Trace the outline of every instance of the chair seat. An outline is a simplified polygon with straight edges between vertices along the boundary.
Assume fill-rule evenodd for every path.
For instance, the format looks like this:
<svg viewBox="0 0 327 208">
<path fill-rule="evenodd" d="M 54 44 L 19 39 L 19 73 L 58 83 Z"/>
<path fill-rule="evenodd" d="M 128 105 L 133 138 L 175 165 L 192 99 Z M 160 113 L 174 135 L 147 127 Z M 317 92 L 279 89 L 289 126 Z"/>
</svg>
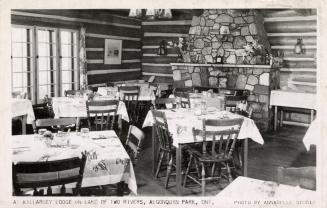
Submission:
<svg viewBox="0 0 327 208">
<path fill-rule="evenodd" d="M 186 150 L 201 162 L 223 162 L 228 161 L 233 159 L 228 157 L 222 153 L 213 155 L 212 154 L 208 152 L 207 154 L 203 154 L 201 149 L 199 147 L 193 146 L 188 146 L 187 145 Z"/>
</svg>

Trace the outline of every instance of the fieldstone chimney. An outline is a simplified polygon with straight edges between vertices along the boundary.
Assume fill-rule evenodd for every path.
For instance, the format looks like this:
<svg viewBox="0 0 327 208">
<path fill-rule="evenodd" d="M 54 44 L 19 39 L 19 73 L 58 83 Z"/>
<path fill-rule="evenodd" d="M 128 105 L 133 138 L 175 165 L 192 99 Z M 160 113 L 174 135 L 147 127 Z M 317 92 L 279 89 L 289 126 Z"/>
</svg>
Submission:
<svg viewBox="0 0 327 208">
<path fill-rule="evenodd" d="M 251 9 L 208 9 L 204 11 L 202 15 L 193 17 L 189 33 L 190 53 L 191 61 L 194 63 L 216 63 L 217 57 L 221 57 L 223 62 L 227 64 L 265 64 L 265 54 L 270 54 L 270 45 L 268 41 L 266 32 L 264 28 L 263 17 L 259 11 Z M 255 42 L 263 46 L 259 50 L 255 50 L 253 54 L 246 53 L 245 48 L 254 44 Z"/>
</svg>

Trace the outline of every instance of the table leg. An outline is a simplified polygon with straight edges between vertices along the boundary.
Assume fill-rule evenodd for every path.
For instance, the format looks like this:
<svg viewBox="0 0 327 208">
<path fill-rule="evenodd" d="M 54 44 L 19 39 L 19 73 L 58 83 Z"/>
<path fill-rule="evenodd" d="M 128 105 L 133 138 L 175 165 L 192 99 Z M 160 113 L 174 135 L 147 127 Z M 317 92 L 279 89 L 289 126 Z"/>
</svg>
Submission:
<svg viewBox="0 0 327 208">
<path fill-rule="evenodd" d="M 247 177 L 248 173 L 248 138 L 245 138 L 243 142 L 243 155 L 244 153 L 243 158 L 243 176 L 246 177 Z"/>
<path fill-rule="evenodd" d="M 182 185 L 182 176 L 181 172 L 182 160 L 182 154 L 181 156 L 182 150 L 182 145 L 181 147 L 180 143 L 176 149 L 176 181 L 177 191 L 177 195 L 180 196 L 183 194 Z"/>
<path fill-rule="evenodd" d="M 274 119 L 274 131 L 278 130 L 277 129 L 277 124 L 278 114 L 277 116 L 278 111 L 278 107 L 276 106 L 275 105 Z"/>
<path fill-rule="evenodd" d="M 22 134 L 25 135 L 26 133 L 26 129 L 27 119 L 27 115 L 23 115 L 22 118 Z"/>
</svg>

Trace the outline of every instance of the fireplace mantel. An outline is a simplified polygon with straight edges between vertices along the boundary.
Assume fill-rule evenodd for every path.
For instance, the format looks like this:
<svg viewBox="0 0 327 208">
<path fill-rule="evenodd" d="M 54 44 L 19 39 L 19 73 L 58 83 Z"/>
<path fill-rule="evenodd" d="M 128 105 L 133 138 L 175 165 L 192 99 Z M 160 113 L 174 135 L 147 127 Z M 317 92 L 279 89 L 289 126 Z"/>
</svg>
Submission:
<svg viewBox="0 0 327 208">
<path fill-rule="evenodd" d="M 274 68 L 274 66 L 270 65 L 253 65 L 245 64 L 247 65 L 233 64 L 209 64 L 191 63 L 170 63 L 171 66 L 183 66 L 200 67 L 213 67 L 230 68 L 252 68 L 269 69 Z"/>
</svg>

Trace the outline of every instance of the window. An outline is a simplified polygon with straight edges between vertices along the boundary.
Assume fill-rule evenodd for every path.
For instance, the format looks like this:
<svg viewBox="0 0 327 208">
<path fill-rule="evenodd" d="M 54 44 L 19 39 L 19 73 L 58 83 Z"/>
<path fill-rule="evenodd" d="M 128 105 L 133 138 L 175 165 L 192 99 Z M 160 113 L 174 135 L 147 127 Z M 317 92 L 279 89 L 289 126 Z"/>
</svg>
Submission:
<svg viewBox="0 0 327 208">
<path fill-rule="evenodd" d="M 35 103 L 40 102 L 46 95 L 51 97 L 64 95 L 64 90 L 75 90 L 79 88 L 79 73 L 78 58 L 79 50 L 78 31 L 74 30 L 51 28 L 30 27 L 18 26 L 14 26 L 12 29 L 12 91 L 26 92 L 29 98 Z"/>
<path fill-rule="evenodd" d="M 32 36 L 32 28 L 12 28 L 12 34 L 11 32 L 12 42 L 11 46 L 12 70 L 12 92 L 26 92 L 29 99 L 32 99 L 33 84 L 32 79 L 33 75 L 32 64 L 32 45 L 33 41 Z"/>
<path fill-rule="evenodd" d="M 38 99 L 43 99 L 47 94 L 50 98 L 56 96 L 56 85 L 58 84 L 56 81 L 57 76 L 56 55 L 56 38 L 54 30 L 44 29 L 37 29 L 37 37 L 36 35 L 37 43 L 37 56 L 38 74 L 37 78 L 38 82 Z"/>
<path fill-rule="evenodd" d="M 61 48 L 61 94 L 64 94 L 65 89 L 66 90 L 77 89 L 79 82 L 79 74 L 77 73 L 78 69 L 78 53 L 77 34 L 76 32 L 68 31 L 62 31 L 60 32 Z"/>
</svg>

